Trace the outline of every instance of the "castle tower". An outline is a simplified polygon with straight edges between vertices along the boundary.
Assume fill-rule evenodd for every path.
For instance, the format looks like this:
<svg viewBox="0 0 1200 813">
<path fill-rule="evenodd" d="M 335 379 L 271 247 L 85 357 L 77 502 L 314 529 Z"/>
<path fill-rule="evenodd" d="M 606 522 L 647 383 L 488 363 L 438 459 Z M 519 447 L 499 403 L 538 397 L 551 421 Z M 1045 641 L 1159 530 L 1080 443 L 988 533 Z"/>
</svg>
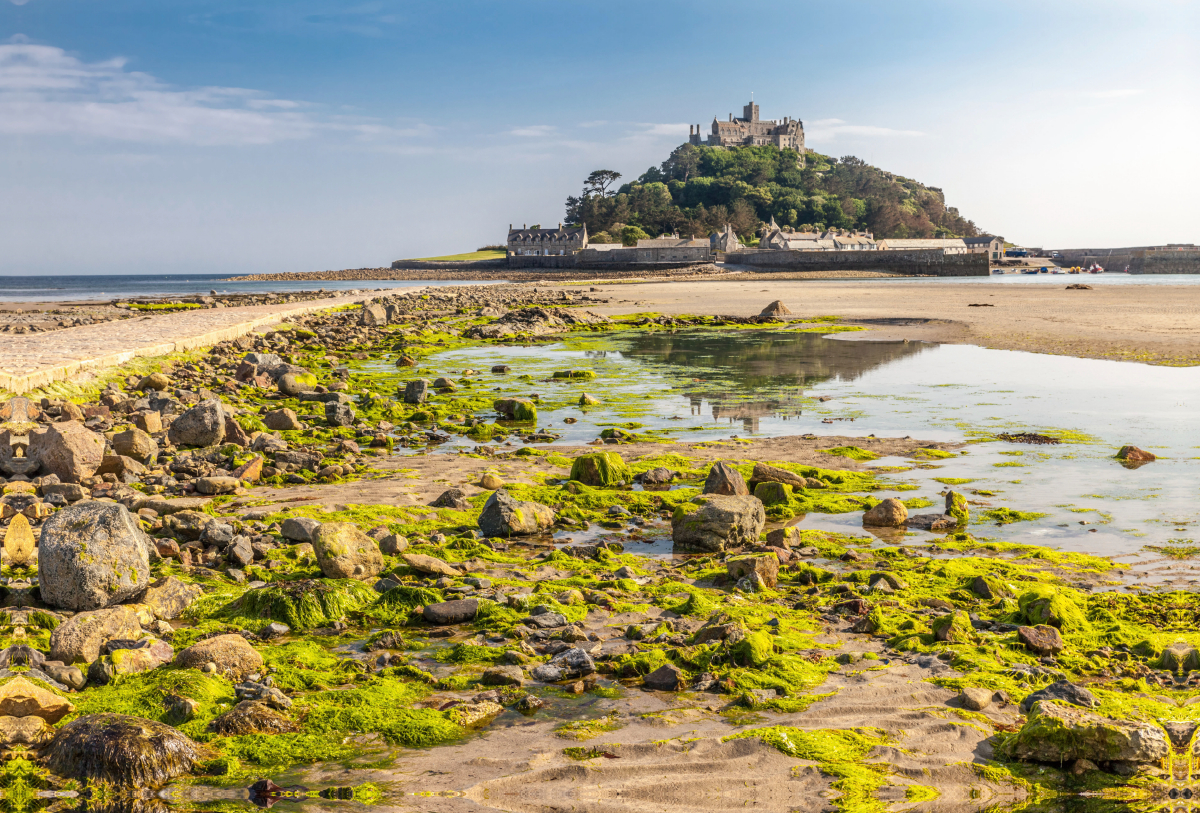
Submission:
<svg viewBox="0 0 1200 813">
<path fill-rule="evenodd" d="M 743 108 L 743 119 L 749 122 L 755 122 L 759 120 L 759 106 L 754 102 L 752 101 Z"/>
</svg>

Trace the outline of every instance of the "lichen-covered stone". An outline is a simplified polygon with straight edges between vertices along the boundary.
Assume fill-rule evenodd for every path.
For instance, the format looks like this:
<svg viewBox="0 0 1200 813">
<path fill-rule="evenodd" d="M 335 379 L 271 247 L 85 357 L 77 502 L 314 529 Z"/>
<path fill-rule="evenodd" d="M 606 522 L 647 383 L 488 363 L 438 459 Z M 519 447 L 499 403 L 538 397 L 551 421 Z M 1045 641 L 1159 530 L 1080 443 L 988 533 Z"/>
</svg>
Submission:
<svg viewBox="0 0 1200 813">
<path fill-rule="evenodd" d="M 1070 705 L 1043 699 L 1034 704 L 1025 723 L 1012 741 L 1011 752 L 1018 759 L 1059 764 L 1085 759 L 1095 762 L 1121 762 L 1141 765 L 1156 764 L 1168 756 L 1171 750 L 1166 733 L 1156 722 L 1121 721 L 1090 712 Z"/>
<path fill-rule="evenodd" d="M 264 660 L 242 636 L 235 634 L 225 634 L 201 641 L 179 652 L 175 659 L 176 665 L 182 668 L 202 669 L 208 663 L 215 664 L 217 673 L 239 680 L 262 669 Z"/>
<path fill-rule="evenodd" d="M 594 487 L 609 487 L 632 482 L 633 476 L 629 468 L 619 454 L 612 452 L 603 452 L 581 455 L 574 460 L 570 473 L 569 479 Z"/>
<path fill-rule="evenodd" d="M 494 401 L 493 407 L 504 419 L 520 422 L 537 422 L 537 409 L 535 403 L 529 399 L 518 399 L 501 399 Z"/>
<path fill-rule="evenodd" d="M 787 485 L 776 482 L 763 482 L 757 484 L 754 491 L 754 496 L 766 506 L 787 505 L 790 500 L 790 490 Z"/>
<path fill-rule="evenodd" d="M 757 542 L 765 523 L 765 511 L 761 502 L 754 497 L 705 494 L 677 507 L 672 516 L 672 541 L 681 547 L 714 552 Z"/>
<path fill-rule="evenodd" d="M 31 433 L 26 457 L 37 462 L 45 472 L 56 475 L 62 482 L 79 483 L 84 479 L 93 476 L 103 460 L 105 443 L 104 437 L 86 428 L 75 420 L 52 424 L 44 430 Z"/>
<path fill-rule="evenodd" d="M 203 749 L 176 729 L 162 723 L 128 715 L 104 713 L 84 716 L 65 724 L 45 747 L 46 766 L 57 776 L 88 782 L 104 782 L 123 787 L 154 788 L 174 778 L 196 772 L 208 754 Z"/>
<path fill-rule="evenodd" d="M 330 578 L 346 578 L 362 580 L 374 577 L 383 570 L 384 560 L 376 542 L 350 523 L 322 523 L 312 534 L 311 541 L 319 565 L 324 575 Z"/>
<path fill-rule="evenodd" d="M 936 640 L 954 644 L 960 644 L 969 643 L 974 637 L 973 627 L 968 614 L 962 610 L 936 618 L 930 623 Z"/>
<path fill-rule="evenodd" d="M 478 521 L 480 532 L 486 537 L 506 537 L 531 534 L 548 529 L 554 523 L 554 510 L 537 502 L 516 500 L 506 491 L 502 489 L 494 492 L 486 502 Z"/>
<path fill-rule="evenodd" d="M 219 444 L 224 440 L 225 434 L 224 411 L 219 400 L 212 399 L 203 401 L 175 418 L 168 429 L 168 439 L 174 446 L 190 446 L 205 447 Z"/>
<path fill-rule="evenodd" d="M 863 525 L 869 527 L 888 527 L 899 528 L 905 525 L 908 515 L 907 509 L 900 500 L 893 498 L 886 498 L 871 508 L 864 512 L 862 520 Z"/>
<path fill-rule="evenodd" d="M 38 569 L 41 598 L 50 605 L 73 610 L 89 610 L 106 607 L 136 598 L 145 592 L 150 582 L 150 540 L 127 509 L 118 503 L 81 502 L 60 510 L 44 522 L 39 545 Z"/>
<path fill-rule="evenodd" d="M 55 628 L 50 637 L 50 659 L 66 664 L 94 662 L 99 656 L 102 646 L 110 640 L 123 639 L 139 639 L 143 634 L 137 611 L 130 606 L 120 606 L 112 608 L 79 612 Z"/>
</svg>

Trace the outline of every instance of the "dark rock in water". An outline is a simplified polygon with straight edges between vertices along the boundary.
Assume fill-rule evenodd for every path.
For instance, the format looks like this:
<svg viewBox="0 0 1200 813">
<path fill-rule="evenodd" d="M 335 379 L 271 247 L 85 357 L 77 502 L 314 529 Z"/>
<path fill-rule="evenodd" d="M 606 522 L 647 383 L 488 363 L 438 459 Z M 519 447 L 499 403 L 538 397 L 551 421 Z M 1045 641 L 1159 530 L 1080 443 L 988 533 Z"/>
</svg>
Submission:
<svg viewBox="0 0 1200 813">
<path fill-rule="evenodd" d="M 269 707 L 266 703 L 250 700 L 245 700 L 212 721 L 209 726 L 210 730 L 223 736 L 233 736 L 251 734 L 265 734 L 294 733 L 299 731 L 299 726 L 283 715 Z"/>
<path fill-rule="evenodd" d="M 719 462 L 713 465 L 706 479 L 702 493 L 732 496 L 749 496 L 749 489 L 743 477 L 737 470 L 725 463 Z"/>
<path fill-rule="evenodd" d="M 1151 462 L 1156 460 L 1156 456 L 1152 453 L 1146 451 L 1134 446 L 1126 446 L 1121 448 L 1117 454 L 1117 458 L 1123 461 L 1134 463 L 1138 463 Z"/>
<path fill-rule="evenodd" d="M 458 488 L 450 488 L 430 503 L 431 507 L 449 508 L 457 510 L 469 510 L 471 506 L 464 491 Z"/>
<path fill-rule="evenodd" d="M 420 404 L 424 403 L 428 396 L 430 387 L 430 382 L 425 379 L 418 379 L 406 383 L 403 398 L 404 402 L 408 404 Z"/>
<path fill-rule="evenodd" d="M 1027 696 L 1020 704 L 1021 713 L 1028 713 L 1034 704 L 1041 700 L 1060 701 L 1089 708 L 1093 708 L 1099 705 L 1099 701 L 1094 695 L 1084 688 L 1065 680 L 1060 680 L 1044 688 Z"/>
<path fill-rule="evenodd" d="M 423 618 L 430 623 L 442 625 L 462 623 L 474 618 L 478 610 L 478 599 L 466 599 L 450 601 L 427 605 L 423 611 Z"/>
<path fill-rule="evenodd" d="M 63 726 L 44 750 L 47 768 L 57 776 L 85 781 L 100 781 L 123 787 L 153 788 L 177 777 L 197 771 L 207 755 L 200 746 L 172 727 L 154 721 L 121 714 L 102 713 L 81 717 Z"/>
<path fill-rule="evenodd" d="M 930 531 L 937 531 L 950 530 L 957 527 L 958 522 L 954 517 L 944 514 L 927 513 L 909 516 L 906 522 L 906 526 L 911 529 Z"/>
</svg>

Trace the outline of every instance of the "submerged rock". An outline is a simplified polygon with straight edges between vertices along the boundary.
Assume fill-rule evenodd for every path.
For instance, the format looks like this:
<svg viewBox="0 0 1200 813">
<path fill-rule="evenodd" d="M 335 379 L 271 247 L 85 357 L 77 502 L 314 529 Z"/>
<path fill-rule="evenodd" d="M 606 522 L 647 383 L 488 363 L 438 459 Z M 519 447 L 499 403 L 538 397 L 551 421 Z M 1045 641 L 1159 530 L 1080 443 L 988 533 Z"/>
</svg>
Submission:
<svg viewBox="0 0 1200 813">
<path fill-rule="evenodd" d="M 674 543 L 682 547 L 715 552 L 756 542 L 765 524 L 765 511 L 762 503 L 754 497 L 708 494 L 697 497 L 677 507 L 672 516 L 672 538 Z"/>
<path fill-rule="evenodd" d="M 123 787 L 153 788 L 177 777 L 196 772 L 207 755 L 202 748 L 180 732 L 167 725 L 146 719 L 120 714 L 103 713 L 84 716 L 64 725 L 44 749 L 47 767 L 57 776 L 85 781 L 104 782 Z"/>
<path fill-rule="evenodd" d="M 505 419 L 520 422 L 537 422 L 537 410 L 535 404 L 531 399 L 517 399 L 501 399 L 494 401 L 493 408 Z"/>
<path fill-rule="evenodd" d="M 481 513 L 478 521 L 480 532 L 486 537 L 505 537 L 532 534 L 549 528 L 554 523 L 554 510 L 537 502 L 516 500 L 506 490 L 497 490 L 488 499 Z"/>
<path fill-rule="evenodd" d="M 896 528 L 905 526 L 908 515 L 907 509 L 900 500 L 893 498 L 886 498 L 864 513 L 862 521 L 864 526 L 871 527 L 892 527 Z"/>
<path fill-rule="evenodd" d="M 969 521 L 969 507 L 967 499 L 964 495 L 955 491 L 951 490 L 947 492 L 945 499 L 945 514 L 953 517 L 959 527 L 964 527 L 968 525 Z"/>
<path fill-rule="evenodd" d="M 63 508 L 44 522 L 39 545 L 38 572 L 42 599 L 53 606 L 74 610 L 93 610 L 133 599 L 145 592 L 150 582 L 149 554 L 151 543 L 134 518 L 124 506 L 116 503 L 86 502 Z"/>
</svg>

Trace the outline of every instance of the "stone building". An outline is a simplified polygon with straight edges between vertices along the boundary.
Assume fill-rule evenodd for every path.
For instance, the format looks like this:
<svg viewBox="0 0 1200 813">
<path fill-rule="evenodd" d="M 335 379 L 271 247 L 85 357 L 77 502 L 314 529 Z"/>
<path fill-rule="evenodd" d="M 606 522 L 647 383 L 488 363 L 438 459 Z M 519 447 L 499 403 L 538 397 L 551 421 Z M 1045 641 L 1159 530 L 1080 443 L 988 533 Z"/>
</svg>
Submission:
<svg viewBox="0 0 1200 813">
<path fill-rule="evenodd" d="M 963 238 L 963 242 L 972 253 L 986 253 L 991 260 L 1001 260 L 1004 256 L 1004 237 L 985 235 L 984 236 Z"/>
<path fill-rule="evenodd" d="M 779 148 L 791 148 L 803 156 L 806 152 L 802 121 L 786 117 L 781 121 L 759 119 L 759 105 L 752 101 L 743 108 L 743 117 L 735 119 L 731 113 L 727 122 L 720 121 L 714 117 L 711 127 L 711 131 L 706 140 L 701 137 L 701 125 L 689 126 L 689 141 L 692 145 L 717 147 L 774 145 Z"/>
<path fill-rule="evenodd" d="M 823 232 L 788 232 L 779 227 L 772 218 L 771 222 L 761 230 L 759 245 L 759 249 L 823 251 L 867 250 L 875 250 L 877 246 L 871 233 L 863 231 L 851 231 L 834 228 Z"/>
<path fill-rule="evenodd" d="M 561 222 L 556 229 L 527 228 L 515 229 L 510 225 L 507 241 L 507 256 L 567 256 L 575 254 L 588 246 L 588 239 L 586 225 L 565 228 Z"/>
<path fill-rule="evenodd" d="M 879 250 L 900 251 L 913 251 L 935 249 L 941 249 L 947 254 L 960 254 L 973 253 L 962 238 L 885 238 L 878 241 Z"/>
<path fill-rule="evenodd" d="M 724 230 L 711 234 L 709 240 L 712 251 L 717 252 L 730 252 L 739 250 L 743 247 L 736 233 L 730 224 L 726 224 Z"/>
</svg>

